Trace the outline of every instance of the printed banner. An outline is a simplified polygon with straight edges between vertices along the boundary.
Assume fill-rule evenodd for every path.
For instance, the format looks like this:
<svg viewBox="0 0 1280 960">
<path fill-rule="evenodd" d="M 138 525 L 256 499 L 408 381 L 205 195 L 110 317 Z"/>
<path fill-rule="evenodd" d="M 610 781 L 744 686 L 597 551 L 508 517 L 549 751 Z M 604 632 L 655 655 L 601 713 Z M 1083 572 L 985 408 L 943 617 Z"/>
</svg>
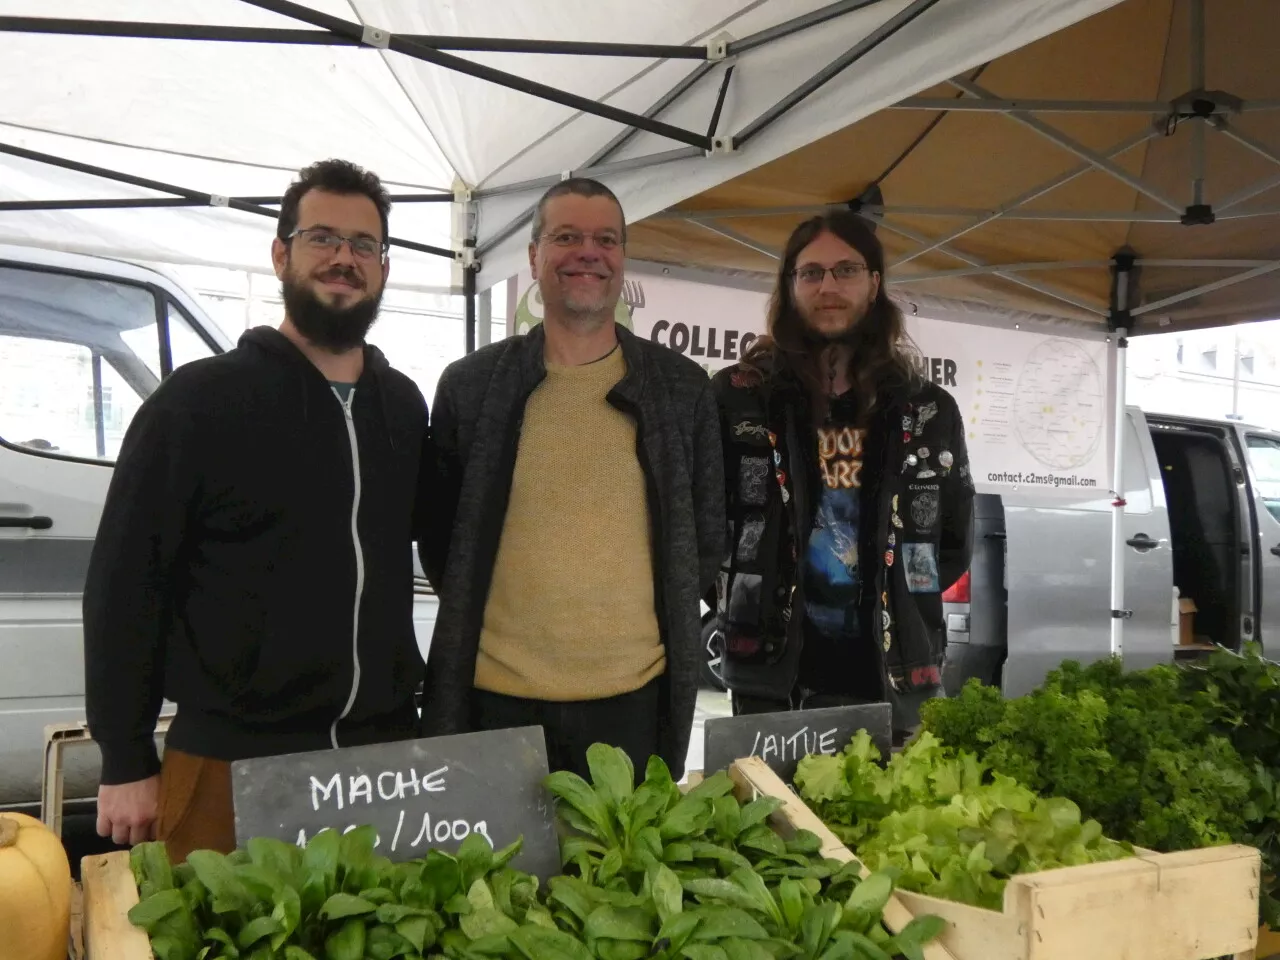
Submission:
<svg viewBox="0 0 1280 960">
<path fill-rule="evenodd" d="M 951 392 L 964 416 L 975 484 L 983 492 L 1047 493 L 1095 497 L 1110 489 L 1111 383 L 1105 342 L 910 316 L 906 328 L 919 349 L 922 376 Z M 636 333 L 697 360 L 709 373 L 736 362 L 764 328 L 768 297 L 764 293 L 660 276 L 633 274 L 625 282 L 616 320 Z M 541 299 L 527 270 L 516 278 L 513 310 L 509 310 L 508 333 L 523 333 L 542 319 Z"/>
<path fill-rule="evenodd" d="M 980 491 L 995 492 L 1016 488 L 1022 493 L 1049 492 L 1092 496 L 1103 495 L 1110 489 L 1111 425 L 1107 346 L 1104 342 L 915 317 L 907 318 L 908 331 L 924 355 L 924 374 L 953 394 L 964 416 L 973 475 Z"/>
</svg>

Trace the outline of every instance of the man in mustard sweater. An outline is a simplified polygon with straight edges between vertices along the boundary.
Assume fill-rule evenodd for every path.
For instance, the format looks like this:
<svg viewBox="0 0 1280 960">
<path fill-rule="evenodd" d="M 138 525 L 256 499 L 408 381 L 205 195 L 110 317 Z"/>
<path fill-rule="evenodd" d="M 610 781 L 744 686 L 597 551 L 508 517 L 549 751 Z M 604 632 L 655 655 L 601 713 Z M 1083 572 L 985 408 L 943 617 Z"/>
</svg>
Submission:
<svg viewBox="0 0 1280 960">
<path fill-rule="evenodd" d="M 718 412 L 708 377 L 694 361 L 636 336 L 613 322 L 623 280 L 626 228 L 620 203 L 608 188 L 593 180 L 569 179 L 551 188 L 537 207 L 528 255 L 545 307 L 544 321 L 528 332 L 482 349 L 450 365 L 439 380 L 432 429 L 437 459 L 433 507 L 445 513 L 438 539 L 421 544 L 424 566 L 441 599 L 429 661 L 422 719 L 426 735 L 530 725 L 543 726 L 552 768 L 586 772 L 586 747 L 599 740 L 626 749 L 641 777 L 649 755 L 658 754 L 681 777 L 693 719 L 700 653 L 700 600 L 711 593 L 725 541 L 724 486 Z"/>
</svg>

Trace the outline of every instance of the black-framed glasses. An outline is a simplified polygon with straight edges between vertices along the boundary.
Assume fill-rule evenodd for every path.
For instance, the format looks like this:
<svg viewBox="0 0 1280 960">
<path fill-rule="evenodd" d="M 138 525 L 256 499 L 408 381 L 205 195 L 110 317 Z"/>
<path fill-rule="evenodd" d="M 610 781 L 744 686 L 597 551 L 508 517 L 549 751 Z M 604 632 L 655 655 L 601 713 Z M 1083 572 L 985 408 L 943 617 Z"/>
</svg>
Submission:
<svg viewBox="0 0 1280 960">
<path fill-rule="evenodd" d="M 845 261 L 828 268 L 813 264 L 806 265 L 793 271 L 793 274 L 798 281 L 806 285 L 817 286 L 822 284 L 828 271 L 837 283 L 848 282 L 869 271 L 868 264 Z"/>
<path fill-rule="evenodd" d="M 350 246 L 354 257 L 364 261 L 382 260 L 389 248 L 387 243 L 365 235 L 350 237 L 325 228 L 307 228 L 294 230 L 286 239 L 290 240 L 300 238 L 308 248 L 318 253 L 337 254 L 345 242 Z"/>
<path fill-rule="evenodd" d="M 597 233 L 585 233 L 581 231 L 565 230 L 539 235 L 538 240 L 546 240 L 557 246 L 568 248 L 574 248 L 582 246 L 587 239 L 591 239 L 597 247 L 603 250 L 614 250 L 621 246 L 623 241 L 617 233 L 610 231 L 605 231 Z"/>
</svg>

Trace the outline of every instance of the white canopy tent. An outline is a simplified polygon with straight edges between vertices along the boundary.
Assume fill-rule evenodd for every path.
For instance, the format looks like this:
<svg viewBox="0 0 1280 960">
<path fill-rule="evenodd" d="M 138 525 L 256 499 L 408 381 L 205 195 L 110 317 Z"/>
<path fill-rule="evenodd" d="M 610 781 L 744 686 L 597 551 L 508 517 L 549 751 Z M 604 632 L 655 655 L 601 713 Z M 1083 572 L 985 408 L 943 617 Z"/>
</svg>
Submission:
<svg viewBox="0 0 1280 960">
<path fill-rule="evenodd" d="M 272 220 L 236 208 L 241 197 L 266 214 L 297 169 L 321 157 L 343 156 L 378 172 L 398 198 L 392 221 L 394 282 L 430 291 L 473 292 L 512 276 L 524 259 L 529 209 L 542 190 L 571 170 L 601 176 L 616 190 L 633 222 L 820 138 L 905 97 L 1104 9 L 1114 0 L 662 0 L 647 4 L 605 2 L 586 7 L 517 0 L 432 5 L 404 0 L 131 0 L 0 0 L 0 104 L 0 241 L 149 260 L 267 270 Z"/>
<path fill-rule="evenodd" d="M 422 290 L 466 295 L 468 351 L 475 346 L 475 294 L 513 275 L 524 263 L 531 209 L 543 189 L 572 172 L 601 178 L 617 192 L 632 223 L 657 214 L 1117 4 L 1114 0 L 666 0 L 567 7 L 544 0 L 492 0 L 465 5 L 399 0 L 141 0 L 0 0 L 0 241 L 145 260 L 267 270 L 275 202 L 298 169 L 322 157 L 342 156 L 376 171 L 394 192 L 392 281 Z M 1123 607 L 1123 557 L 1115 547 L 1113 610 Z M 759 205 L 794 203 L 786 188 L 756 198 Z M 1031 318 L 1061 324 L 1061 310 Z M 1126 284 L 1111 308 L 1124 313 Z M 1115 621 L 1115 650 L 1120 648 L 1122 621 Z M 1116 417 L 1124 417 L 1121 381 Z"/>
</svg>

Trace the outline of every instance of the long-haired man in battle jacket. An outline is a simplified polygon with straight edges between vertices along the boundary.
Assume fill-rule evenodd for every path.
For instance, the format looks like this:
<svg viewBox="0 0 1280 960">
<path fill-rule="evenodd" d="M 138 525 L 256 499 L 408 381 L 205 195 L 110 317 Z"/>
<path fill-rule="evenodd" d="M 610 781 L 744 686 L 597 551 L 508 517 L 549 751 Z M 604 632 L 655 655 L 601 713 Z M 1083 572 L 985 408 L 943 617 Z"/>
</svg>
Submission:
<svg viewBox="0 0 1280 960">
<path fill-rule="evenodd" d="M 738 714 L 889 700 L 899 737 L 917 724 L 919 703 L 940 693 L 945 634 L 941 594 L 966 571 L 972 554 L 972 484 L 961 412 L 948 392 L 920 377 L 901 313 L 887 295 L 883 249 L 872 230 L 855 214 L 841 211 L 812 218 L 798 226 L 785 246 L 769 311 L 767 332 L 740 363 L 719 372 L 713 380 L 721 412 L 730 541 L 718 582 L 718 618 L 724 641 L 723 674 Z"/>
</svg>

